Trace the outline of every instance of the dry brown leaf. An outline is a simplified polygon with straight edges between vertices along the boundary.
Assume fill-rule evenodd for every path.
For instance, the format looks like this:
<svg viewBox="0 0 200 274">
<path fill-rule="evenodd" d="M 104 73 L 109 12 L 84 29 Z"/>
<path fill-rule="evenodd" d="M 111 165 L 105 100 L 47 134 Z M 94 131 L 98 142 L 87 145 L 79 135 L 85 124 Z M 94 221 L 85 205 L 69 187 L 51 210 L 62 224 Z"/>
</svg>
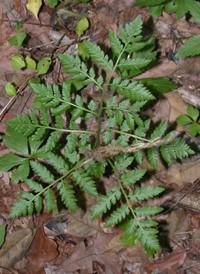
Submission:
<svg viewBox="0 0 200 274">
<path fill-rule="evenodd" d="M 178 93 L 170 93 L 172 92 L 164 94 L 164 95 L 168 100 L 170 104 L 171 108 L 169 120 L 170 122 L 174 122 L 178 116 L 182 114 L 186 114 L 187 112 L 187 104 L 186 104 Z"/>
<path fill-rule="evenodd" d="M 166 175 L 167 179 L 170 183 L 181 185 L 185 184 L 183 183 L 191 182 L 189 183 L 195 182 L 199 177 L 200 179 L 200 159 L 198 159 L 198 160 L 180 164 L 178 163 L 173 164 L 168 170 Z"/>
<path fill-rule="evenodd" d="M 0 266 L 8 268 L 13 267 L 17 262 L 21 260 L 26 253 L 34 237 L 34 231 L 28 228 L 20 230 L 19 230 L 7 236 L 4 244 L 0 251 Z"/>
<path fill-rule="evenodd" d="M 89 211 L 87 211 L 83 216 L 83 211 L 79 210 L 74 214 L 72 215 L 68 215 L 68 224 L 67 228 L 66 233 L 77 237 L 83 237 L 85 238 L 91 236 L 95 234 L 99 231 L 99 228 L 97 224 L 97 221 L 91 221 L 91 215 Z"/>
<path fill-rule="evenodd" d="M 165 257 L 163 261 L 156 263 L 151 264 L 147 266 L 146 265 L 146 269 L 151 270 L 153 270 L 157 268 L 160 270 L 169 270 L 173 268 L 173 273 L 177 273 L 176 272 L 179 266 L 183 265 L 184 262 L 186 257 L 186 252 L 182 249 L 179 247 L 167 257 Z M 171 272 L 166 272 L 169 273 Z"/>
<path fill-rule="evenodd" d="M 26 256 L 29 262 L 28 266 L 27 267 L 27 274 L 29 273 L 32 274 L 36 274 L 43 273 L 43 268 L 45 263 L 48 262 L 52 261 L 54 259 L 58 256 L 57 246 L 56 242 L 46 237 L 44 233 L 43 227 L 42 226 L 38 228 L 38 229 L 32 244 Z"/>
<path fill-rule="evenodd" d="M 170 244 L 172 247 L 182 240 L 185 235 L 186 231 L 187 232 L 189 225 L 189 217 L 184 210 L 181 210 L 177 211 L 173 211 L 166 220 L 168 225 L 166 226 L 168 233 L 169 240 Z"/>
<path fill-rule="evenodd" d="M 75 252 L 68 258 L 65 261 L 65 262 L 58 268 L 64 270 L 62 271 L 72 272 L 78 270 L 83 269 L 88 271 L 88 273 L 93 273 L 93 262 L 96 261 L 100 263 L 105 266 L 105 273 L 115 274 L 119 274 L 121 273 L 119 263 L 119 258 L 120 257 L 115 254 L 111 253 L 111 251 L 109 248 L 109 242 L 112 240 L 113 236 L 108 234 L 102 233 L 98 233 L 96 239 L 94 239 L 93 245 L 87 248 L 83 242 L 77 245 Z"/>
<path fill-rule="evenodd" d="M 128 247 L 124 244 L 123 243 L 121 239 L 120 239 L 122 235 L 121 234 L 117 234 L 119 235 L 114 236 L 110 242 L 108 244 L 108 249 L 111 250 L 112 253 L 116 253 L 120 252 L 123 248 L 127 248 Z"/>
</svg>

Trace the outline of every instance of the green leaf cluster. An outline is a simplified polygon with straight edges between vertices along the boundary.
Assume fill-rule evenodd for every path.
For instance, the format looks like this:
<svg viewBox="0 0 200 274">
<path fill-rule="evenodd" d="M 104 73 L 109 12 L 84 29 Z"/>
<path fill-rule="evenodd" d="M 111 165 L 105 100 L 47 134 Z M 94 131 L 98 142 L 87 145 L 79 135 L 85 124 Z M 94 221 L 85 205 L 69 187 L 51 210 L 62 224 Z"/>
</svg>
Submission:
<svg viewBox="0 0 200 274">
<path fill-rule="evenodd" d="M 200 122 L 199 111 L 198 109 L 191 106 L 188 106 L 187 111 L 188 115 L 183 114 L 178 117 L 177 118 L 177 122 L 178 124 L 183 126 L 187 126 L 187 131 L 191 136 L 195 137 L 195 136 L 200 134 Z"/>
<path fill-rule="evenodd" d="M 178 19 L 181 19 L 183 16 L 189 12 L 191 15 L 195 20 L 200 21 L 200 16 L 199 12 L 200 4 L 198 1 L 194 0 L 137 0 L 135 4 L 135 6 L 145 6 L 149 7 L 148 11 L 151 15 L 155 16 L 159 16 L 162 15 L 162 12 L 164 8 L 168 13 L 176 13 Z"/>
<path fill-rule="evenodd" d="M 106 220 L 105 226 L 123 225 L 124 231 L 123 241 L 134 244 L 139 241 L 151 257 L 160 250 L 156 229 L 157 223 L 152 219 L 163 210 L 159 206 L 144 205 L 143 201 L 148 202 L 162 193 L 164 189 L 158 186 L 142 186 L 141 181 L 145 178 L 147 170 L 140 167 L 145 156 L 155 169 L 160 156 L 169 164 L 177 159 L 181 159 L 193 153 L 184 140 L 172 132 L 166 134 L 169 130 L 167 121 L 162 121 L 155 126 L 151 120 L 144 112 L 146 104 L 155 100 L 154 88 L 157 93 L 166 92 L 174 88 L 174 84 L 166 78 L 136 80 L 134 76 L 139 75 L 146 70 L 154 63 L 156 56 L 154 38 L 147 39 L 142 36 L 142 21 L 139 15 L 135 20 L 119 28 L 118 35 L 113 31 L 109 31 L 110 49 L 104 51 L 99 45 L 89 42 L 84 42 L 84 49 L 87 57 L 84 62 L 80 56 L 58 54 L 63 69 L 68 76 L 63 84 L 30 84 L 32 90 L 36 96 L 33 106 L 29 113 L 20 115 L 8 121 L 7 134 L 2 138 L 5 144 L 13 152 L 0 157 L 0 170 L 5 172 L 11 170 L 13 183 L 25 183 L 29 191 L 21 191 L 10 213 L 10 217 L 18 217 L 26 215 L 37 214 L 45 210 L 49 212 L 57 210 L 61 205 L 75 212 L 83 197 L 93 197 L 99 201 L 92 206 L 91 213 L 92 220 L 105 214 Z M 103 189 L 100 185 L 102 176 L 106 176 L 108 170 L 112 170 L 116 182 L 116 186 L 111 186 L 109 190 L 103 193 Z"/>
</svg>

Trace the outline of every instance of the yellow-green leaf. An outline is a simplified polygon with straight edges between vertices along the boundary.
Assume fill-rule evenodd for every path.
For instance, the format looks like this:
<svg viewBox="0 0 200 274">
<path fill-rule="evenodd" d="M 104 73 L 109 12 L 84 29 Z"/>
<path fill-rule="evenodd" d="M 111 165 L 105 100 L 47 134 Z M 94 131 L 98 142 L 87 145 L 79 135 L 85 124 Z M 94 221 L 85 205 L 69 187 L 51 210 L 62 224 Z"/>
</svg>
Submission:
<svg viewBox="0 0 200 274">
<path fill-rule="evenodd" d="M 5 85 L 5 89 L 6 93 L 10 96 L 15 96 L 16 94 L 17 93 L 15 88 L 13 84 L 9 82 L 8 81 Z"/>
<path fill-rule="evenodd" d="M 28 69 L 36 69 L 36 63 L 32 58 L 27 55 L 25 59 L 27 66 Z"/>
<path fill-rule="evenodd" d="M 26 5 L 27 9 L 37 18 L 38 18 L 38 14 L 42 4 L 42 0 L 28 0 L 28 3 Z"/>
<path fill-rule="evenodd" d="M 76 28 L 76 34 L 80 37 L 89 27 L 89 22 L 87 18 L 85 17 L 81 18 L 77 23 Z"/>
<path fill-rule="evenodd" d="M 13 55 L 11 59 L 11 63 L 14 69 L 21 69 L 25 67 L 26 65 L 24 59 L 24 57 L 20 54 L 16 54 L 14 55 Z"/>
<path fill-rule="evenodd" d="M 38 75 L 42 75 L 46 73 L 47 73 L 48 69 L 49 70 L 51 63 L 52 62 L 50 57 L 45 57 L 41 59 L 37 65 L 37 71 Z"/>
</svg>

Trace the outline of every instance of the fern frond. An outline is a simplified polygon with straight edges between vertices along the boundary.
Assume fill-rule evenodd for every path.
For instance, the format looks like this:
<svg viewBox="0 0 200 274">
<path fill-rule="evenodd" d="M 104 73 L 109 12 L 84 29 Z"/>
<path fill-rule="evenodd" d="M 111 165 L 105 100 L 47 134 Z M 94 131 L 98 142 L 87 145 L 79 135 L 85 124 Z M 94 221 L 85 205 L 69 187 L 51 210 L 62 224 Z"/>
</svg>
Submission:
<svg viewBox="0 0 200 274">
<path fill-rule="evenodd" d="M 125 25 L 125 29 L 130 38 L 135 36 L 139 36 L 137 35 L 141 34 L 142 30 L 142 24 L 143 24 L 141 16 L 140 15 L 136 17 L 132 22 L 128 23 Z"/>
<path fill-rule="evenodd" d="M 142 164 L 143 156 L 144 156 L 142 152 L 143 151 L 138 151 L 134 153 L 134 158 L 139 166 L 140 165 Z"/>
<path fill-rule="evenodd" d="M 32 168 L 36 175 L 38 175 L 45 183 L 49 183 L 54 181 L 54 176 L 45 166 L 38 162 L 32 161 L 30 161 L 30 164 Z"/>
<path fill-rule="evenodd" d="M 162 136 L 165 132 L 167 128 L 168 124 L 168 122 L 166 121 L 161 121 L 157 127 L 155 128 L 150 137 L 151 140 L 158 139 L 156 138 L 161 138 Z"/>
<path fill-rule="evenodd" d="M 124 154 L 119 154 L 119 155 L 115 157 L 115 164 L 114 164 L 116 169 L 120 171 L 122 171 L 126 170 L 127 167 L 131 165 L 134 159 L 134 157 L 130 156 L 128 155 L 130 154 L 128 154 L 122 153 Z"/>
<path fill-rule="evenodd" d="M 123 47 L 119 39 L 111 29 L 109 32 L 109 39 L 111 44 L 112 50 L 114 54 L 114 55 L 118 57 L 122 51 L 123 49 Z"/>
<path fill-rule="evenodd" d="M 134 209 L 135 212 L 138 217 L 147 216 L 152 216 L 157 214 L 161 212 L 162 210 L 163 212 L 163 208 L 158 206 L 145 206 L 143 207 L 138 207 Z"/>
<path fill-rule="evenodd" d="M 0 171 L 3 172 L 8 171 L 12 168 L 17 166 L 24 162 L 25 159 L 21 157 L 11 153 L 7 153 L 9 154 L 6 154 L 0 157 Z"/>
<path fill-rule="evenodd" d="M 128 171 L 127 173 L 123 174 L 121 178 L 122 178 L 122 183 L 126 186 L 130 186 L 134 184 L 140 180 L 144 175 L 146 173 L 146 169 L 140 169 L 136 170 Z"/>
<path fill-rule="evenodd" d="M 145 67 L 149 64 L 150 64 L 152 60 L 151 59 L 139 58 L 134 58 L 130 60 L 129 59 L 127 60 L 123 59 L 119 62 L 118 67 L 122 70 L 128 70 L 132 69 L 132 70 L 136 69 L 137 70 Z"/>
<path fill-rule="evenodd" d="M 29 159 L 24 159 L 23 163 L 22 163 L 13 171 L 12 176 L 11 178 L 13 183 L 16 183 L 20 181 L 24 181 L 29 175 L 30 172 Z"/>
<path fill-rule="evenodd" d="M 57 210 L 57 206 L 55 200 L 54 192 L 51 188 L 47 188 L 49 189 L 45 190 L 44 195 L 46 205 L 46 209 L 48 213 L 53 212 L 51 211 L 55 211 Z"/>
<path fill-rule="evenodd" d="M 105 54 L 98 45 L 95 44 L 87 41 L 88 42 L 84 42 L 84 46 L 88 53 L 91 58 L 100 66 L 106 71 L 112 71 L 113 67 L 113 63 L 111 59 L 110 61 L 107 55 L 105 55 Z"/>
<path fill-rule="evenodd" d="M 80 74 L 81 77 L 82 75 L 82 80 L 85 79 L 85 74 L 87 73 L 87 69 L 86 65 L 82 62 L 81 61 L 79 57 L 77 56 L 61 54 L 58 54 L 58 56 L 61 62 L 63 68 L 66 73 L 71 74 L 76 74 L 74 75 Z"/>
<path fill-rule="evenodd" d="M 58 172 L 62 174 L 62 173 L 66 172 L 66 169 L 67 171 L 69 167 L 68 166 L 66 162 L 62 157 L 55 154 L 51 152 L 49 152 L 48 155 L 48 161 Z"/>
<path fill-rule="evenodd" d="M 186 1 L 186 4 L 188 9 L 192 16 L 196 21 L 200 22 L 200 16 L 199 12 L 200 8 L 200 3 L 196 1 L 192 0 L 188 1 Z"/>
<path fill-rule="evenodd" d="M 31 135 L 35 130 L 37 127 L 37 125 L 32 123 L 28 115 L 24 114 L 22 114 L 12 119 L 7 122 L 8 126 L 9 126 L 15 130 L 19 133 L 26 137 Z"/>
<path fill-rule="evenodd" d="M 148 6 L 161 4 L 167 1 L 165 0 L 137 0 L 135 4 L 135 6 Z"/>
<path fill-rule="evenodd" d="M 34 202 L 35 208 L 37 212 L 37 213 L 41 213 L 43 206 L 43 201 L 42 197 L 38 195 L 39 196 L 35 196 L 34 198 Z"/>
<path fill-rule="evenodd" d="M 200 50 L 199 46 L 200 42 L 200 35 L 195 35 L 188 39 L 187 39 L 185 43 L 181 46 L 176 55 L 178 57 L 186 57 L 198 55 L 200 54 Z"/>
<path fill-rule="evenodd" d="M 56 147 L 58 140 L 60 136 L 60 132 L 58 131 L 54 131 L 51 133 L 50 134 L 47 140 L 46 139 L 46 143 L 43 147 L 45 151 L 51 151 Z"/>
<path fill-rule="evenodd" d="M 105 172 L 105 168 L 106 164 L 105 162 L 101 162 L 92 161 L 88 162 L 88 163 L 84 165 L 84 168 L 87 172 L 89 174 L 96 177 L 97 178 L 101 178 Z"/>
<path fill-rule="evenodd" d="M 155 227 L 159 224 L 155 221 L 153 220 L 140 220 L 140 222 L 139 223 L 142 228 L 146 228 Z"/>
<path fill-rule="evenodd" d="M 118 91 L 120 95 L 124 96 L 129 99 L 133 101 L 148 101 L 154 99 L 154 96 L 141 84 L 134 80 L 123 80 L 120 78 L 115 78 L 112 84 L 111 83 L 111 88 L 114 92 L 116 90 Z"/>
<path fill-rule="evenodd" d="M 18 217 L 25 216 L 28 214 L 28 205 L 30 202 L 24 199 L 18 199 L 12 207 L 9 215 L 10 218 L 14 218 Z"/>
<path fill-rule="evenodd" d="M 62 201 L 66 207 L 70 209 L 73 213 L 74 212 L 77 210 L 77 200 L 75 196 L 75 192 L 72 185 L 71 185 L 65 180 L 58 183 L 57 188 L 59 191 Z"/>
<path fill-rule="evenodd" d="M 121 192 L 120 191 L 117 187 L 112 187 L 107 193 L 107 194 L 101 197 L 98 203 L 93 206 L 91 210 L 91 215 L 92 219 L 94 219 L 101 215 L 101 214 L 105 213 L 109 210 L 110 210 L 112 205 L 115 205 L 118 200 L 119 200 L 121 196 Z"/>
<path fill-rule="evenodd" d="M 129 195 L 130 200 L 131 200 L 137 203 L 137 202 L 141 200 L 141 201 L 146 200 L 153 198 L 157 196 L 164 191 L 164 188 L 157 186 L 146 186 L 142 187 L 137 187 L 132 195 Z"/>
<path fill-rule="evenodd" d="M 91 179 L 91 178 L 83 169 L 79 169 L 75 171 L 74 170 L 71 174 L 71 177 L 75 183 L 76 182 L 84 191 L 93 196 L 98 196 L 98 193 L 96 187 L 95 181 Z"/>
<path fill-rule="evenodd" d="M 25 182 L 31 190 L 32 190 L 37 193 L 39 193 L 44 189 L 42 185 L 42 184 L 30 179 L 26 179 Z"/>
<path fill-rule="evenodd" d="M 113 226 L 119 223 L 130 213 L 130 209 L 127 205 L 123 204 L 123 205 L 115 210 L 107 220 L 104 227 L 108 227 Z"/>
<path fill-rule="evenodd" d="M 149 257 L 153 257 L 153 255 L 161 250 L 158 239 L 157 234 L 158 234 L 158 230 L 154 228 L 148 228 L 142 229 L 139 227 L 136 232 L 135 236 L 141 243 L 143 247 L 146 251 Z"/>
<path fill-rule="evenodd" d="M 160 151 L 163 158 L 168 164 L 171 164 L 173 160 L 180 159 L 186 157 L 195 153 L 187 144 L 184 140 L 179 137 L 175 139 L 170 143 L 160 147 Z"/>
<path fill-rule="evenodd" d="M 148 149 L 147 152 L 147 156 L 148 160 L 151 165 L 155 170 L 157 169 L 158 161 L 159 154 L 158 152 L 158 148 L 156 147 L 152 147 Z"/>
</svg>

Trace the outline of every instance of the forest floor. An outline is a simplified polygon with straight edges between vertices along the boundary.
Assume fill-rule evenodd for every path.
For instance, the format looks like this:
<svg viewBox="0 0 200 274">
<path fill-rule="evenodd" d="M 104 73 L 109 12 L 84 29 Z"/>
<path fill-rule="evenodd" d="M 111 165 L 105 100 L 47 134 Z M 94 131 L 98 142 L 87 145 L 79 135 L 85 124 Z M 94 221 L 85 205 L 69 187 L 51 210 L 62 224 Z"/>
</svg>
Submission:
<svg viewBox="0 0 200 274">
<path fill-rule="evenodd" d="M 0 224 L 7 223 L 7 234 L 5 242 L 10 244 L 5 254 L 0 254 L 0 262 L 6 260 L 6 266 L 0 272 L 6 274 L 12 273 L 27 274 L 93 274 L 121 274 L 142 274 L 149 273 L 156 274 L 184 273 L 191 274 L 200 273 L 200 159 L 197 155 L 180 163 L 175 163 L 167 169 L 162 166 L 151 180 L 157 180 L 162 185 L 171 190 L 163 202 L 169 207 L 169 211 L 162 218 L 160 228 L 160 237 L 162 252 L 156 255 L 154 259 L 149 259 L 139 245 L 131 247 L 126 247 L 119 241 L 120 231 L 116 228 L 104 230 L 102 220 L 92 223 L 88 212 L 79 211 L 72 216 L 67 210 L 63 210 L 59 215 L 44 213 L 38 216 L 30 216 L 12 220 L 8 218 L 11 207 L 17 197 L 17 193 L 21 188 L 20 184 L 12 184 L 9 172 L 0 174 Z M 75 6 L 68 4 L 65 9 L 87 15 L 91 25 L 82 38 L 90 41 L 109 46 L 108 33 L 109 29 L 117 30 L 118 26 L 129 22 L 141 14 L 148 32 L 156 36 L 159 55 L 157 64 L 139 77 L 153 77 L 166 76 L 179 83 L 178 90 L 163 94 L 149 112 L 154 122 L 167 118 L 172 124 L 180 114 L 185 114 L 188 104 L 200 108 L 200 93 L 198 80 L 200 76 L 200 58 L 196 57 L 181 61 L 177 64 L 168 58 L 170 51 L 177 51 L 184 39 L 200 33 L 200 24 L 185 19 L 177 20 L 176 15 L 163 12 L 162 16 L 153 18 L 147 13 L 145 8 L 133 7 L 134 0 L 94 0 L 87 3 L 81 3 Z M 5 134 L 7 120 L 30 109 L 34 98 L 28 86 L 28 80 L 34 76 L 33 69 L 15 70 L 11 64 L 11 56 L 16 53 L 28 54 L 37 61 L 43 57 L 54 56 L 54 52 L 65 52 L 76 53 L 78 40 L 75 29 L 78 18 L 68 15 L 61 23 L 58 19 L 58 10 L 53 10 L 44 4 L 39 14 L 39 21 L 26 10 L 26 0 L 0 0 L 0 63 L 0 133 Z M 23 30 L 30 37 L 22 49 L 9 45 L 8 39 L 20 32 L 13 27 L 20 18 L 24 19 Z M 42 77 L 48 83 L 62 83 L 63 75 L 58 61 L 55 57 L 52 71 Z M 18 88 L 18 95 L 10 98 L 4 91 L 5 82 L 13 82 Z M 1 142 L 0 147 L 0 154 L 2 155 L 8 152 L 8 148 Z M 199 144 L 199 138 L 193 138 L 195 143 Z"/>
</svg>

